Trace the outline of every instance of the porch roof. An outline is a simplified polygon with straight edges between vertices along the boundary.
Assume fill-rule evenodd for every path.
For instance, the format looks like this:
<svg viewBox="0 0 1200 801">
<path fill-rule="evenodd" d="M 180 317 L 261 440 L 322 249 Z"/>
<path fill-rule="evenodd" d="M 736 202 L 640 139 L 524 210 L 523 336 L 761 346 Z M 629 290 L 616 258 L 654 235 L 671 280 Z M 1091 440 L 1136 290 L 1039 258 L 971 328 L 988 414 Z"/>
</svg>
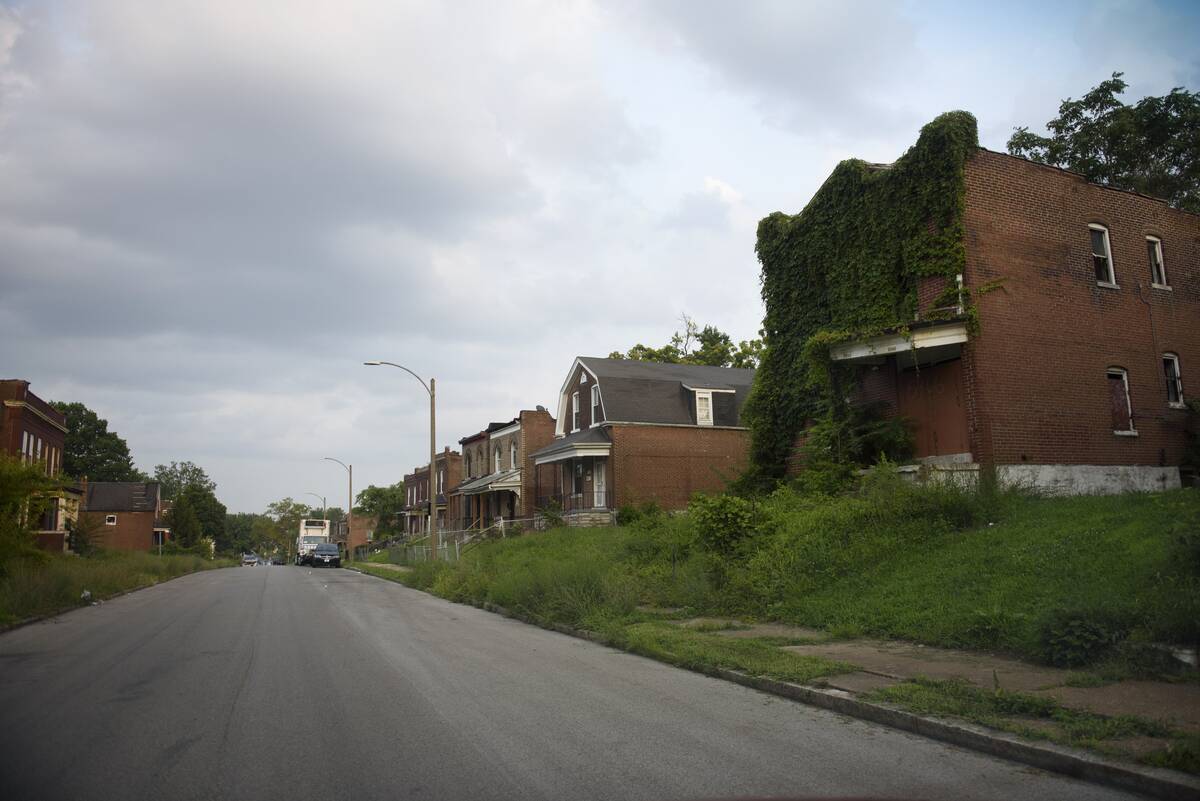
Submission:
<svg viewBox="0 0 1200 801">
<path fill-rule="evenodd" d="M 840 343 L 829 348 L 832 361 L 874 363 L 882 362 L 885 357 L 911 351 L 916 359 L 916 351 L 958 351 L 963 343 L 968 341 L 967 322 L 960 319 L 912 327 L 907 337 L 899 333 L 887 334 Z"/>
<path fill-rule="evenodd" d="M 586 456 L 609 456 L 611 449 L 611 439 L 605 427 L 596 427 L 587 429 L 570 434 L 533 453 L 532 457 L 537 465 Z"/>
<path fill-rule="evenodd" d="M 494 473 L 465 482 L 457 487 L 455 493 L 467 495 L 481 494 L 492 491 L 510 490 L 519 493 L 521 484 L 521 468 Z"/>
</svg>

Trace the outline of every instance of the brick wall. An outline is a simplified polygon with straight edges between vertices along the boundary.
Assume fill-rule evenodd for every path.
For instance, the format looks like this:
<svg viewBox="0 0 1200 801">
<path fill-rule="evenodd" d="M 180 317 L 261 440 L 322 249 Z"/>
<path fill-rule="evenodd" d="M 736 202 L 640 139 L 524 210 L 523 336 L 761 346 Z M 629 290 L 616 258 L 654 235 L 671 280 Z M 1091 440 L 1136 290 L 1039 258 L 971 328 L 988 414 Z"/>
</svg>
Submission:
<svg viewBox="0 0 1200 801">
<path fill-rule="evenodd" d="M 65 416 L 29 390 L 28 382 L 21 380 L 2 380 L 0 384 L 0 450 L 20 459 L 22 442 L 24 432 L 41 440 L 41 459 L 49 474 L 57 475 L 61 470 L 65 440 Z"/>
<path fill-rule="evenodd" d="M 526 518 L 534 515 L 536 510 L 538 487 L 537 475 L 538 471 L 530 454 L 550 444 L 554 440 L 555 420 L 546 410 L 522 410 L 519 416 L 521 424 L 520 437 L 520 454 L 523 464 L 521 483 L 522 488 L 519 515 Z"/>
<path fill-rule="evenodd" d="M 140 551 L 149 551 L 155 548 L 153 533 L 155 518 L 155 513 L 151 511 L 131 512 L 110 512 L 97 511 L 81 513 L 88 519 L 95 522 L 97 531 L 96 538 L 99 547 L 115 550 Z M 115 526 L 105 525 L 105 518 L 110 515 L 116 515 L 117 521 Z"/>
<path fill-rule="evenodd" d="M 1065 172 L 1001 154 L 982 150 L 969 160 L 966 171 L 966 287 L 974 289 L 1001 279 L 1000 288 L 977 297 L 981 330 L 963 350 L 970 446 L 978 461 L 1003 464 L 1179 465 L 1182 455 L 1186 411 L 1168 408 L 1160 355 L 1169 351 L 1179 355 L 1185 398 L 1200 395 L 1200 217 L 1168 208 L 1164 203 L 1131 193 L 1105 189 Z M 1106 372 L 1110 366 L 1127 369 L 1137 437 L 1115 435 L 1112 430 Z M 1117 289 L 1097 286 L 1091 258 L 1090 222 L 1108 227 Z M 1146 236 L 1160 237 L 1170 290 L 1151 288 Z"/>
<path fill-rule="evenodd" d="M 682 509 L 694 492 L 720 492 L 745 469 L 748 457 L 749 432 L 737 429 L 657 426 L 616 426 L 610 429 L 613 443 L 609 466 L 608 486 L 614 493 L 613 508 L 654 500 L 667 509 Z"/>
</svg>

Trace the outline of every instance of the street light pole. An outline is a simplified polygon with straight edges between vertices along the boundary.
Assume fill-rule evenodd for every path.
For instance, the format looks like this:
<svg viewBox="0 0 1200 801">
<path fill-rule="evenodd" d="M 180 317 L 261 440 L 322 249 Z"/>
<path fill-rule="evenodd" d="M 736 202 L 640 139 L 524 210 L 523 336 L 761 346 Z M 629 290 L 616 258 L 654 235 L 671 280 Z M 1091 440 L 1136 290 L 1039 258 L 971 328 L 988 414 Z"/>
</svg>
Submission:
<svg viewBox="0 0 1200 801">
<path fill-rule="evenodd" d="M 430 516 L 429 531 L 432 560 L 438 560 L 438 527 L 436 513 L 437 486 L 436 481 L 436 400 L 436 388 L 435 379 L 431 378 L 428 384 L 419 376 L 407 367 L 391 362 L 377 360 L 364 362 L 368 366 L 378 366 L 382 365 L 391 366 L 405 371 L 417 379 L 426 390 L 430 399 L 430 443 L 429 488 Z"/>
<path fill-rule="evenodd" d="M 321 500 L 322 500 L 322 519 L 326 519 L 326 497 L 314 492 L 306 492 L 305 494 L 311 495 Z"/>
<path fill-rule="evenodd" d="M 353 562 L 353 549 L 351 543 L 353 516 L 353 490 L 352 465 L 348 465 L 333 457 L 323 457 L 323 459 L 334 462 L 342 466 L 348 473 L 348 499 L 347 516 L 348 520 L 347 525 L 347 562 Z"/>
</svg>

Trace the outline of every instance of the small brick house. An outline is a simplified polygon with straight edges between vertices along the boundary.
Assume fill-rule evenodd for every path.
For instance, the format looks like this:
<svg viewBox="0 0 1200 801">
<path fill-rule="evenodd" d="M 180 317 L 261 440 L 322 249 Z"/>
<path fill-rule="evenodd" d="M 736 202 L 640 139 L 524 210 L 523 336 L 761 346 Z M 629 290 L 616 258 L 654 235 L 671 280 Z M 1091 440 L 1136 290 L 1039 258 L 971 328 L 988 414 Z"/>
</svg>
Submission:
<svg viewBox="0 0 1200 801">
<path fill-rule="evenodd" d="M 418 536 L 429 531 L 430 492 L 429 465 L 421 466 L 403 477 L 406 494 L 405 517 L 405 531 L 410 536 Z M 436 494 L 435 504 L 439 530 L 447 529 L 448 522 L 448 488 L 455 487 L 460 483 L 462 474 L 462 455 L 447 448 L 435 458 Z"/>
<path fill-rule="evenodd" d="M 887 334 L 832 347 L 832 359 L 858 366 L 858 402 L 880 402 L 915 423 L 916 457 L 940 471 L 977 471 L 981 465 L 995 466 L 999 478 L 1065 493 L 1166 489 L 1179 486 L 1187 420 L 1185 377 L 1200 367 L 1200 216 L 1171 208 L 1158 199 L 1094 184 L 1073 173 L 980 148 L 965 162 L 965 267 L 960 286 L 976 305 L 978 328 L 973 331 L 963 316 L 941 314 L 942 320 L 921 319 L 935 297 L 944 296 L 945 279 L 932 279 L 917 286 L 919 314 L 906 336 Z"/>
<path fill-rule="evenodd" d="M 95 524 L 98 532 L 95 544 L 105 549 L 150 551 L 169 541 L 169 530 L 163 520 L 165 512 L 158 481 L 141 482 L 90 482 L 86 484 L 84 509 L 80 514 Z"/>
<path fill-rule="evenodd" d="M 485 528 L 499 520 L 530 519 L 536 514 L 535 466 L 530 456 L 533 452 L 549 444 L 555 436 L 555 419 L 541 406 L 533 410 L 523 410 L 510 421 L 492 423 L 484 430 L 460 440 L 463 454 L 463 481 L 452 489 L 452 526 L 463 530 Z"/>
<path fill-rule="evenodd" d="M 754 370 L 584 357 L 576 358 L 561 389 L 554 442 L 532 453 L 538 509 L 557 505 L 571 524 L 607 524 L 621 506 L 652 501 L 669 510 L 684 508 L 694 492 L 720 492 L 745 469 L 749 437 L 740 415 L 754 376 Z"/>
</svg>

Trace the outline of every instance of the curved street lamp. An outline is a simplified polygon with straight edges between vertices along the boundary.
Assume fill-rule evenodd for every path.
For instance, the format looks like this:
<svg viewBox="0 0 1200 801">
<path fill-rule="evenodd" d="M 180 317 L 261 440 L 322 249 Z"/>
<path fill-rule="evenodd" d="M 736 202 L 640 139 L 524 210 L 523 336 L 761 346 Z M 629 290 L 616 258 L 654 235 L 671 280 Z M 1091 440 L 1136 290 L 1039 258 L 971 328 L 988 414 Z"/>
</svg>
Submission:
<svg viewBox="0 0 1200 801">
<path fill-rule="evenodd" d="M 387 361 L 374 360 L 363 362 L 367 366 L 378 366 L 385 365 L 400 369 L 408 373 L 420 382 L 422 386 L 428 393 L 430 401 L 430 450 L 429 479 L 430 521 L 429 525 L 431 554 L 431 560 L 438 560 L 438 539 L 436 509 L 437 488 L 435 475 L 436 471 L 435 461 L 436 457 L 435 399 L 436 384 L 434 379 L 430 378 L 428 384 L 418 375 L 408 368 L 402 365 Z"/>
<path fill-rule="evenodd" d="M 303 494 L 311 495 L 321 500 L 322 502 L 322 518 L 325 519 L 326 515 L 326 497 L 314 492 L 306 492 Z"/>
<path fill-rule="evenodd" d="M 346 540 L 347 548 L 347 562 L 353 562 L 353 549 L 351 544 L 351 540 L 353 516 L 353 479 L 352 466 L 332 457 L 323 457 L 323 460 L 334 462 L 342 466 L 348 473 L 348 494 L 347 521 L 347 536 Z"/>
</svg>

